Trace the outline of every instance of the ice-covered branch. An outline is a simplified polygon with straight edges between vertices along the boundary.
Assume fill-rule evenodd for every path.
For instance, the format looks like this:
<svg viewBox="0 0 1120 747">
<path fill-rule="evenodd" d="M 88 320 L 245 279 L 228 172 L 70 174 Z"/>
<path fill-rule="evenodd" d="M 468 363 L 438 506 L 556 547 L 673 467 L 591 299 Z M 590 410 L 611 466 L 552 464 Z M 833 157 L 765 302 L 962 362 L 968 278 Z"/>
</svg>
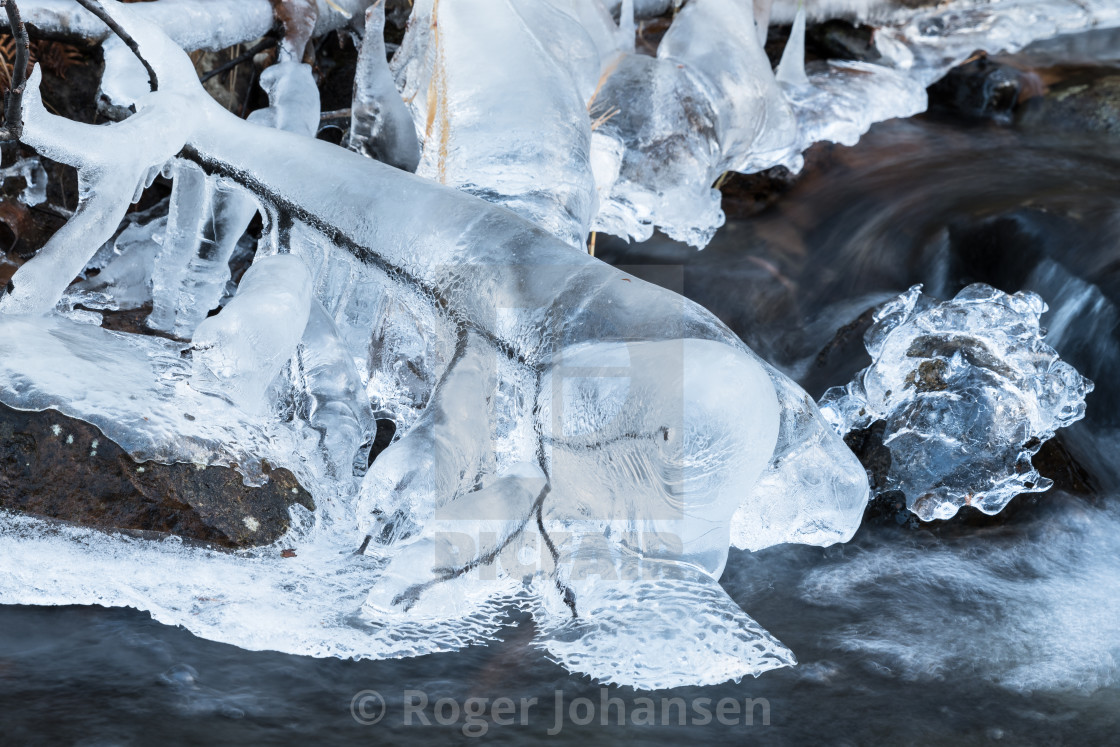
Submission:
<svg viewBox="0 0 1120 747">
<path fill-rule="evenodd" d="M 84 8 L 93 14 L 113 32 L 129 49 L 143 65 L 148 74 L 149 86 L 152 91 L 158 90 L 158 78 L 150 64 L 141 53 L 137 43 L 105 10 L 101 3 L 96 0 L 75 0 Z"/>
<path fill-rule="evenodd" d="M 303 578 L 331 578 L 331 625 L 309 624 L 282 646 L 322 652 L 324 634 L 351 641 L 344 650 L 371 657 L 462 646 L 414 627 L 429 622 L 408 615 L 445 606 L 456 619 L 492 619 L 490 604 L 513 595 L 531 595 L 542 633 L 538 643 L 574 667 L 598 677 L 659 688 L 697 679 L 648 651 L 633 655 L 621 674 L 608 659 L 571 657 L 573 614 L 603 650 L 644 626 L 674 626 L 630 588 L 627 574 L 644 569 L 687 579 L 681 599 L 728 621 L 713 638 L 702 624 L 683 630 L 678 644 L 712 665 L 699 678 L 706 682 L 752 674 L 793 661 L 786 650 L 738 609 L 717 583 L 732 542 L 757 548 L 785 540 L 829 544 L 852 536 L 868 494 L 863 470 L 795 384 L 757 358 L 712 315 L 684 298 L 608 267 L 508 208 L 499 194 L 484 199 L 301 134 L 238 119 L 207 96 L 183 50 L 126 6 L 108 2 L 109 9 L 159 75 L 160 91 L 145 90 L 132 56 L 106 54 L 116 101 L 139 112 L 122 123 L 101 127 L 54 120 L 28 106 L 29 144 L 78 168 L 81 180 L 110 202 L 95 226 L 82 215 L 72 223 L 95 240 L 85 245 L 70 233 L 21 267 L 0 323 L 0 343 L 55 321 L 14 316 L 49 310 L 106 231 L 114 229 L 141 176 L 151 175 L 176 153 L 200 167 L 206 179 L 226 180 L 248 191 L 269 217 L 263 248 L 231 301 L 195 329 L 190 347 L 122 335 L 137 351 L 104 368 L 97 397 L 75 397 L 70 382 L 20 370 L 7 375 L 40 380 L 5 396 L 49 401 L 73 416 L 93 420 L 122 445 L 143 443 L 145 452 L 195 460 L 201 434 L 225 432 L 212 457 L 228 463 L 268 459 L 307 479 L 321 512 L 313 537 L 299 546 L 320 564 Z M 566 93 L 557 106 L 542 98 L 539 109 L 583 136 L 590 130 L 587 104 L 603 71 L 602 54 L 588 34 L 569 24 L 582 55 L 578 67 L 561 67 L 530 32 L 550 19 L 572 24 L 556 9 L 509 0 L 497 18 L 450 14 L 435 53 L 466 64 L 478 41 L 455 34 L 481 22 L 510 33 L 510 64 L 521 61 L 528 77 L 546 74 Z M 421 417 L 362 477 L 344 470 L 369 427 L 364 408 L 347 404 L 359 389 L 342 356 L 329 352 L 339 342 L 366 368 L 370 396 L 389 401 L 402 382 L 438 380 Z M 332 585 L 365 560 L 337 548 L 369 528 L 379 536 L 371 555 L 401 552 L 401 541 L 442 553 L 431 521 L 453 521 L 475 543 L 454 562 L 392 563 L 388 583 L 361 600 L 353 584 Z M 318 103 L 306 69 L 287 61 L 269 69 L 270 124 L 316 125 Z M 180 190 L 175 221 L 185 226 L 205 215 L 206 189 Z M 106 418 L 106 382 L 130 381 L 129 417 Z M 642 558 L 614 581 L 588 579 L 585 566 L 609 562 L 619 554 Z M 391 624 L 391 633 L 354 642 L 354 613 L 363 603 L 368 626 Z M 446 120 L 479 143 L 487 124 L 456 112 Z M 760 133 L 725 120 L 718 127 L 724 142 L 746 142 Z M 616 599 L 633 617 L 620 628 L 598 602 Z M 548 553 L 544 565 L 522 568 L 522 550 L 534 545 Z M 404 591 L 416 599 L 390 620 L 382 614 Z M 309 428 L 297 415 L 303 395 L 314 401 Z M 504 514 L 488 524 L 475 508 L 498 505 Z M 510 126 L 527 133 L 526 117 L 510 115 Z M 487 71 L 485 97 L 503 78 Z M 723 46 L 697 52 L 713 63 Z M 77 330 L 66 341 L 103 333 Z M 260 573 L 291 573 L 266 563 Z M 442 142 L 438 127 L 424 147 Z M 338 332 L 316 313 L 318 302 Z M 56 346 L 63 360 L 71 341 Z"/>
</svg>

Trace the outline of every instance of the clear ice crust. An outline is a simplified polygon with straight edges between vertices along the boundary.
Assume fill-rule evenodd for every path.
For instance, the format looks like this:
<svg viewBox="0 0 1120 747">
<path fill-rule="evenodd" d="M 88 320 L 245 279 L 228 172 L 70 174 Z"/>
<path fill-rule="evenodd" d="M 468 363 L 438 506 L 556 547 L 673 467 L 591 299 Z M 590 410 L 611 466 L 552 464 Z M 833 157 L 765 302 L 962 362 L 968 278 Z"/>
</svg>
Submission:
<svg viewBox="0 0 1120 747">
<path fill-rule="evenodd" d="M 1094 387 L 1042 340 L 1039 318 L 1048 308 L 1038 295 L 1026 291 L 1010 295 L 980 283 L 961 290 L 954 299 L 939 304 L 923 295 L 919 285 L 879 309 L 864 341 L 874 363 L 858 373 L 850 385 L 829 389 L 820 402 L 823 414 L 841 435 L 885 420 L 883 440 L 892 457 L 883 491 L 900 489 L 906 496 L 906 506 L 922 520 L 951 518 L 963 506 L 972 506 L 987 514 L 997 514 L 1016 494 L 1045 491 L 1053 484 L 1031 465 L 1031 457 L 1057 430 L 1085 417 L 1085 397 Z"/>
<path fill-rule="evenodd" d="M 293 507 L 290 533 L 270 546 L 229 554 L 174 539 L 146 540 L 0 512 L 0 602 L 129 605 L 201 635 L 249 648 L 322 656 L 384 658 L 453 650 L 497 636 L 514 606 L 533 612 L 539 648 L 571 671 L 643 689 L 714 683 L 793 664 L 793 654 L 738 607 L 718 584 L 731 546 L 755 550 L 786 542 L 826 545 L 851 538 L 869 495 L 866 472 L 803 390 L 753 353 L 707 310 L 589 257 L 582 249 L 591 229 L 643 239 L 656 227 L 702 247 L 723 219 L 713 182 L 725 171 L 799 165 L 802 150 L 819 138 L 852 143 L 875 121 L 924 109 L 924 74 L 959 54 L 956 47 L 928 63 L 898 39 L 898 64 L 836 63 L 806 70 L 800 57 L 803 16 L 776 76 L 763 53 L 751 7 L 733 0 L 692 0 L 680 10 L 654 58 L 634 52 L 634 3 L 624 2 L 618 25 L 597 0 L 417 0 L 406 39 L 388 67 L 382 53 L 383 10 L 348 0 L 307 6 L 305 35 L 354 22 L 364 27 L 348 149 L 317 140 L 318 92 L 295 38 L 284 37 L 278 62 L 260 76 L 271 104 L 245 121 L 220 108 L 204 91 L 184 49 L 218 48 L 257 38 L 274 24 L 268 2 L 217 3 L 189 0 L 106 6 L 159 74 L 155 93 L 130 50 L 73 3 L 39 0 L 26 9 L 34 24 L 106 40 L 102 97 L 129 118 L 99 127 L 64 120 L 43 108 L 36 69 L 23 101 L 24 144 L 78 169 L 81 201 L 72 219 L 18 272 L 0 304 L 0 402 L 24 410 L 53 409 L 94 424 L 137 459 L 235 466 L 251 484 L 267 479 L 265 465 L 289 468 L 315 497 L 316 511 Z M 79 304 L 104 311 L 153 305 L 147 325 L 175 339 L 108 331 Z M 129 205 L 162 172 L 175 180 L 168 206 L 124 219 Z M 238 285 L 228 280 L 229 257 L 254 251 L 244 229 L 258 210 L 265 224 L 252 266 Z M 376 419 L 396 423 L 394 442 L 366 469 Z M 74 286 L 70 281 L 94 265 L 102 272 Z M 930 32 L 919 43 L 950 49 Z"/>
</svg>

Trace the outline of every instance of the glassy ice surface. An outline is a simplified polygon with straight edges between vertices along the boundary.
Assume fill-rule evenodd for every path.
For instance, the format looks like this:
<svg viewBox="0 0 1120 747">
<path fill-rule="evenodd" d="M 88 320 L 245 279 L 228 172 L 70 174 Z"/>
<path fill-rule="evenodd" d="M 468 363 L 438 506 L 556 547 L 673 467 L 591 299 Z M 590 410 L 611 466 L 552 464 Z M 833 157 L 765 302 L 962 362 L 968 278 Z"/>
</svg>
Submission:
<svg viewBox="0 0 1120 747">
<path fill-rule="evenodd" d="M 7 313 L 0 321 L 11 351 L 40 336 L 53 342 L 40 357 L 5 356 L 3 399 L 16 408 L 52 407 L 94 423 L 138 458 L 234 465 L 258 481 L 262 462 L 291 469 L 316 499 L 315 515 L 296 509 L 294 529 L 274 546 L 235 554 L 216 553 L 172 540 L 148 543 L 11 515 L 4 518 L 5 551 L 21 557 L 9 568 L 59 564 L 47 591 L 21 574 L 0 580 L 3 599 L 138 604 L 202 634 L 253 648 L 377 658 L 452 649 L 491 636 L 512 604 L 530 607 L 541 625 L 538 643 L 578 672 L 648 688 L 735 678 L 790 663 L 793 655 L 734 605 L 717 582 L 732 542 L 755 548 L 790 539 L 824 544 L 846 540 L 857 527 L 868 491 L 862 470 L 801 390 L 755 356 L 706 310 L 601 263 L 511 211 L 468 194 L 293 132 L 286 122 L 311 122 L 306 68 L 284 63 L 266 76 L 276 128 L 238 119 L 209 100 L 182 50 L 123 6 L 110 5 L 160 72 L 161 92 L 117 101 L 141 110 L 123 124 L 97 128 L 94 157 L 72 146 L 87 129 L 37 111 L 44 125 L 28 129 L 53 155 L 78 167 L 82 180 L 118 194 L 120 210 L 171 154 L 134 148 L 124 138 L 162 98 L 171 97 L 176 130 L 206 167 L 252 191 L 267 212 L 267 231 L 254 263 L 220 312 L 201 321 L 188 343 L 109 332 L 80 319 Z M 650 600 L 671 587 L 679 605 L 710 609 L 711 617 L 677 634 L 672 661 L 637 642 L 651 626 L 680 627 L 674 610 L 650 608 Z M 200 217 L 215 206 L 208 176 L 188 165 L 178 179 L 200 182 L 176 201 L 164 232 L 183 227 L 194 246 Z M 64 267 L 48 251 L 21 267 L 14 283 L 45 307 Z M 366 471 L 359 456 L 370 435 L 370 411 L 397 419 L 401 436 Z M 100 164 L 129 151 L 135 182 L 99 171 Z M 87 552 L 97 556 L 69 583 L 62 567 Z M 573 639 L 593 636 L 596 655 L 572 656 Z M 58 241 L 70 261 L 87 261 L 94 251 Z M 762 510 L 773 501 L 798 504 L 780 512 Z M 112 405 L 121 390 L 130 392 L 127 405 Z M 354 552 L 372 534 L 366 553 Z M 626 650 L 622 665 L 610 653 Z"/>
<path fill-rule="evenodd" d="M 79 170 L 82 201 L 74 217 L 13 279 L 14 290 L 0 301 L 0 401 L 21 409 L 53 408 L 95 424 L 138 459 L 234 465 L 253 483 L 264 478 L 263 462 L 291 469 L 316 499 L 316 512 L 293 508 L 293 529 L 273 546 L 224 554 L 173 540 L 151 542 L 3 513 L 0 600 L 18 603 L 132 605 L 218 641 L 303 654 L 381 658 L 451 650 L 492 637 L 513 605 L 530 609 L 538 624 L 536 644 L 576 673 L 649 689 L 735 679 L 793 663 L 794 655 L 735 604 L 718 583 L 732 545 L 754 550 L 785 542 L 828 545 L 852 537 L 868 497 L 865 472 L 801 388 L 761 360 L 703 308 L 596 261 L 579 250 L 589 224 L 630 236 L 648 236 L 655 225 L 701 246 L 723 219 L 712 183 L 724 171 L 797 164 L 811 138 L 855 139 L 874 119 L 917 111 L 921 84 L 886 68 L 835 65 L 801 75 L 796 39 L 780 83 L 771 71 L 744 3 L 694 0 L 679 13 L 655 58 L 632 53 L 634 4 L 623 3 L 621 33 L 594 8 L 503 0 L 501 8 L 432 0 L 416 4 L 417 18 L 393 64 L 423 141 L 418 177 L 310 137 L 317 127 L 319 102 L 309 67 L 288 60 L 261 74 L 271 107 L 245 123 L 211 101 L 163 15 L 106 2 L 159 73 L 160 91 L 148 94 L 142 68 L 120 43 L 106 42 L 104 93 L 116 106 L 138 110 L 122 123 L 92 128 L 47 113 L 33 75 L 25 102 L 25 144 Z M 138 303 L 147 284 L 175 321 L 155 321 L 191 343 L 109 332 L 87 314 L 51 314 L 71 281 L 114 235 L 131 201 L 182 152 L 167 221 L 137 221 L 113 243 L 112 271 L 95 289 L 103 309 Z M 250 213 L 249 193 L 266 215 L 266 232 L 253 265 L 218 315 L 206 317 Z M 395 421 L 399 436 L 367 469 L 362 458 L 374 415 Z M 372 99 L 391 100 L 383 68 L 368 69 Z M 160 235 L 162 261 L 140 248 Z"/>
<path fill-rule="evenodd" d="M 595 193 L 589 155 L 591 128 L 586 106 L 599 76 L 600 58 L 592 40 L 573 17 L 540 0 L 426 0 L 415 5 L 408 32 L 393 65 L 424 145 L 416 173 L 507 207 L 577 248 L 584 247 L 592 213 Z"/>
<path fill-rule="evenodd" d="M 1048 308 L 1034 292 L 1009 295 L 983 284 L 966 287 L 953 300 L 939 304 L 922 295 L 919 286 L 881 307 L 864 339 L 874 362 L 845 387 L 828 390 L 821 401 L 822 413 L 843 434 L 885 420 L 883 440 L 892 455 L 884 489 L 903 491 L 908 507 L 923 520 L 951 518 L 961 506 L 970 505 L 989 515 L 999 512 L 1016 494 L 1048 490 L 1052 483 L 1031 466 L 1031 457 L 1055 431 L 1085 417 L 1085 397 L 1094 387 L 1042 340 L 1039 318 Z"/>
</svg>

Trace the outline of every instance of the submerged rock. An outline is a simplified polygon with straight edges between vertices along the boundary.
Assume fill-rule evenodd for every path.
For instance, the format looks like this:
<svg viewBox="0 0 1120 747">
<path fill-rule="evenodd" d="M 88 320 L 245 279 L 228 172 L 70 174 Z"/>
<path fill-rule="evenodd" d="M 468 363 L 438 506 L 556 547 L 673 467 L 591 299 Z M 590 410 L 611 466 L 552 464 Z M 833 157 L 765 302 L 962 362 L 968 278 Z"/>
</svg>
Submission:
<svg viewBox="0 0 1120 747">
<path fill-rule="evenodd" d="M 137 463 L 92 425 L 54 411 L 25 412 L 0 404 L 0 508 L 53 518 L 95 528 L 162 532 L 233 549 L 267 544 L 279 538 L 289 528 L 289 506 L 298 503 L 313 510 L 312 498 L 286 469 L 272 470 L 269 481 L 261 487 L 245 486 L 239 473 L 228 467 L 179 464 Z"/>
<path fill-rule="evenodd" d="M 1120 70 L 1113 69 L 1102 75 L 1099 70 L 1073 76 L 1051 87 L 1046 94 L 1027 101 L 1021 108 L 1017 123 L 1021 128 L 1033 131 L 1076 134 L 1093 133 L 1120 137 Z"/>
<path fill-rule="evenodd" d="M 993 61 L 985 55 L 980 55 L 954 68 L 928 89 L 930 109 L 976 121 L 991 120 L 1002 123 L 1010 123 L 1014 115 L 1015 108 L 1024 90 L 1030 90 L 1033 78 L 1028 74 L 1008 65 Z"/>
</svg>

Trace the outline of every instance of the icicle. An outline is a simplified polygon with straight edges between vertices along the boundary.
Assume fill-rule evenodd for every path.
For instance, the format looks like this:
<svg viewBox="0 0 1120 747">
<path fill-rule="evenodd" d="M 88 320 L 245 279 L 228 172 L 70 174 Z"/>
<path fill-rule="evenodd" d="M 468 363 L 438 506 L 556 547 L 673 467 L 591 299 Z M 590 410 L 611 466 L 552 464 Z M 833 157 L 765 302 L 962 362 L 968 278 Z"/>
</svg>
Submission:
<svg viewBox="0 0 1120 747">
<path fill-rule="evenodd" d="M 636 26 L 634 12 L 634 0 L 623 0 L 620 8 L 619 27 L 618 31 L 619 37 L 619 47 L 621 51 L 634 53 L 636 41 Z"/>
<path fill-rule="evenodd" d="M 311 279 L 305 263 L 296 255 L 282 254 L 258 260 L 245 274 L 234 297 L 217 315 L 207 318 L 196 330 L 193 343 L 194 372 L 191 384 L 199 390 L 224 394 L 249 414 L 265 411 L 265 394 L 269 385 L 292 356 L 303 335 L 309 317 L 311 301 Z"/>
<path fill-rule="evenodd" d="M 370 436 L 373 426 L 373 415 L 354 362 L 341 339 L 336 325 L 318 300 L 313 300 L 309 317 L 298 351 L 300 385 L 309 401 L 308 421 L 322 435 L 321 448 L 335 474 L 341 477 L 352 473 L 353 459 L 359 448 Z"/>
<path fill-rule="evenodd" d="M 767 39 L 773 0 L 753 0 L 753 6 L 756 32 L 760 46 L 765 47 Z"/>
<path fill-rule="evenodd" d="M 208 312 L 217 307 L 229 278 L 228 261 L 257 209 L 255 200 L 240 187 L 206 175 L 194 163 L 182 162 L 176 166 L 167 231 L 153 269 L 152 282 L 153 309 L 147 321 L 148 326 L 188 339 Z"/>
<path fill-rule="evenodd" d="M 365 29 L 355 77 L 348 148 L 401 169 L 414 172 L 419 162 L 420 152 L 414 123 L 398 91 L 388 64 L 384 42 L 385 2 L 376 3 L 366 11 Z"/>
<path fill-rule="evenodd" d="M 809 85 L 809 81 L 805 71 L 805 9 L 801 5 L 795 17 L 787 43 L 776 71 L 776 78 L 779 83 L 795 87 L 803 87 Z"/>
</svg>

